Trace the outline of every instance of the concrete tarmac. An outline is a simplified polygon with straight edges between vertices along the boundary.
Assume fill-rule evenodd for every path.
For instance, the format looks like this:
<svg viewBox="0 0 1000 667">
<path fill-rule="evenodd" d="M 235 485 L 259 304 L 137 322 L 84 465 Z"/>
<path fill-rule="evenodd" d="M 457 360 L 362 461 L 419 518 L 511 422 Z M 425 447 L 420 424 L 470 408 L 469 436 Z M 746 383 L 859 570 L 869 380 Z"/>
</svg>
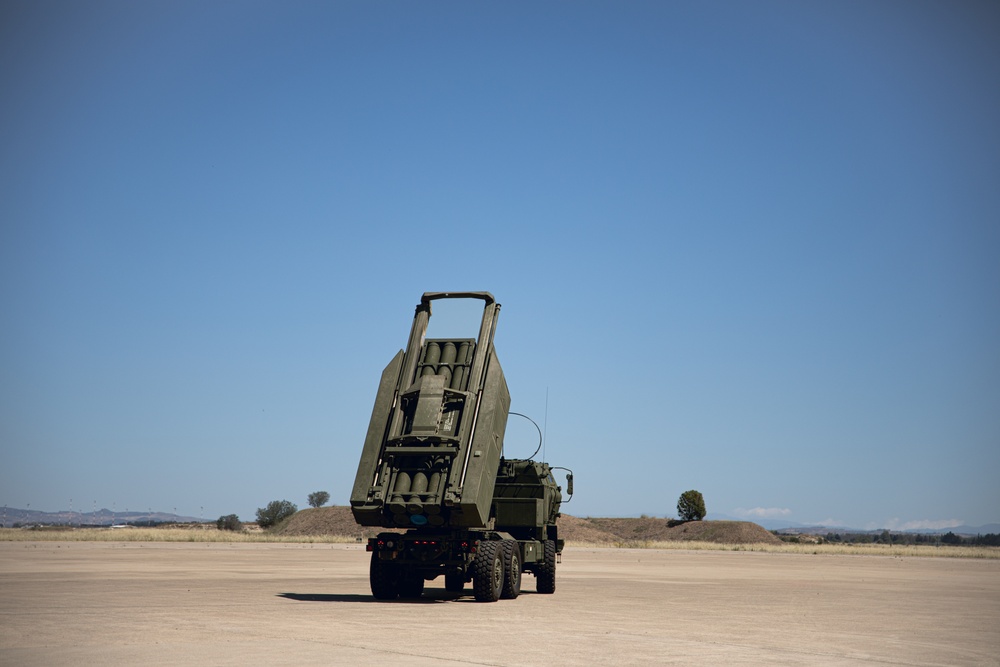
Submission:
<svg viewBox="0 0 1000 667">
<path fill-rule="evenodd" d="M 556 594 L 535 594 L 533 577 L 526 574 L 520 598 L 484 604 L 445 593 L 442 578 L 428 583 L 423 600 L 376 603 L 370 595 L 367 577 L 369 556 L 361 545 L 299 544 L 0 542 L 0 665 L 409 665 L 942 665 L 1000 665 L 1000 560 L 991 560 L 568 548 L 557 571 Z"/>
</svg>

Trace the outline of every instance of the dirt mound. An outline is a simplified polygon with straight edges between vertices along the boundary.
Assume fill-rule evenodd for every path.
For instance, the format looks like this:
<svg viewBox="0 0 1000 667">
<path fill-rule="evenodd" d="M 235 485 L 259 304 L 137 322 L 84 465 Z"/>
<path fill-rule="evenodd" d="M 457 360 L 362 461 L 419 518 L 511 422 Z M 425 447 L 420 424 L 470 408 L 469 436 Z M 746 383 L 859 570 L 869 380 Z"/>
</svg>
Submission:
<svg viewBox="0 0 1000 667">
<path fill-rule="evenodd" d="M 730 544 L 781 544 L 781 540 L 773 534 L 757 524 L 745 521 L 698 521 L 685 523 L 668 529 L 669 539 L 688 541 L 699 541 Z"/>
<path fill-rule="evenodd" d="M 698 541 L 728 544 L 780 544 L 779 539 L 757 524 L 738 521 L 697 521 L 671 526 L 669 520 L 658 518 L 581 518 L 563 514 L 558 522 L 559 536 L 570 543 L 621 545 L 662 541 Z M 292 536 L 313 536 L 332 535 L 353 538 L 368 538 L 386 530 L 378 527 L 361 527 L 357 525 L 348 506 L 332 506 L 301 510 L 272 530 L 274 534 Z"/>
<path fill-rule="evenodd" d="M 666 541 L 696 541 L 729 544 L 779 544 L 781 540 L 760 526 L 752 522 L 734 521 L 698 521 L 672 525 L 669 520 L 654 518 L 577 518 L 564 515 L 559 522 L 560 537 L 570 542 L 606 543 L 627 545 L 631 543 Z"/>
<path fill-rule="evenodd" d="M 571 543 L 604 544 L 611 544 L 619 540 L 613 535 L 597 526 L 591 524 L 590 520 L 576 517 L 571 515 L 563 514 L 557 521 L 559 537 Z"/>
<path fill-rule="evenodd" d="M 324 536 L 329 535 L 353 538 L 364 538 L 373 537 L 386 529 L 375 527 L 362 527 L 357 524 L 348 506 L 325 507 L 304 509 L 297 512 L 269 532 L 273 534 L 289 536 Z"/>
</svg>

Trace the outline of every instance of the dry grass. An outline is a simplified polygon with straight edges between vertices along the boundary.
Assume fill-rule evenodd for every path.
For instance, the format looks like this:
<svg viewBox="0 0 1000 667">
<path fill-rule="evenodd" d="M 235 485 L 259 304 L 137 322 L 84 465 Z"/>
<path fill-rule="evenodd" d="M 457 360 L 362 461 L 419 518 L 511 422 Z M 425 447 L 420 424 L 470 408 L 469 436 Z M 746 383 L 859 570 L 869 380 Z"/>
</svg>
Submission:
<svg viewBox="0 0 1000 667">
<path fill-rule="evenodd" d="M 983 559 L 1000 559 L 1000 547 L 973 547 L 917 545 L 847 544 L 797 544 L 791 543 L 769 544 L 760 543 L 742 544 L 729 544 L 712 542 L 632 540 L 609 543 L 587 543 L 567 542 L 571 546 L 581 548 L 585 547 L 678 550 L 717 551 L 738 551 L 772 553 L 821 555 L 842 555 L 896 557 L 933 557 Z"/>
<path fill-rule="evenodd" d="M 209 528 L 148 528 L 132 527 L 116 529 L 106 528 L 40 529 L 0 529 L 0 541 L 56 541 L 111 542 L 206 542 L 229 543 L 355 543 L 356 539 L 338 535 L 292 536 L 281 535 L 260 531 L 247 531 L 239 532 L 219 530 L 213 526 Z"/>
<path fill-rule="evenodd" d="M 133 527 L 117 529 L 95 528 L 0 529 L 0 541 L 49 541 L 156 542 L 280 543 L 356 543 L 358 539 L 340 535 L 285 535 L 261 531 L 220 531 L 213 526 L 144 528 Z M 985 559 L 1000 559 L 1000 548 L 914 545 L 850 544 L 770 544 L 756 543 L 732 544 L 698 541 L 675 541 L 631 540 L 593 542 L 568 540 L 569 548 L 603 548 L 757 552 L 795 554 L 900 557 L 935 557 Z"/>
</svg>

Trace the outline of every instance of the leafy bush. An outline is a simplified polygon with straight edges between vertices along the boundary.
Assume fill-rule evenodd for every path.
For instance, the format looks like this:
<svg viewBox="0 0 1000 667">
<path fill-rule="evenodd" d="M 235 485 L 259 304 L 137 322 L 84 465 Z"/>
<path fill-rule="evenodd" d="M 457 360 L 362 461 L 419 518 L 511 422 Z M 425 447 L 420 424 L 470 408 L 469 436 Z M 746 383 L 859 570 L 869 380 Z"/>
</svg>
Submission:
<svg viewBox="0 0 1000 667">
<path fill-rule="evenodd" d="M 329 501 L 330 495 L 327 491 L 317 491 L 308 495 L 308 503 L 311 507 L 316 508 L 322 507 L 325 503 Z"/>
<path fill-rule="evenodd" d="M 264 508 L 258 508 L 256 513 L 258 525 L 262 528 L 269 528 L 296 513 L 298 509 L 296 505 L 286 500 L 277 501 L 272 501 Z"/>
<path fill-rule="evenodd" d="M 704 499 L 701 493 L 695 490 L 688 490 L 681 494 L 677 504 L 677 510 L 679 518 L 684 521 L 699 521 L 703 519 L 706 514 L 706 509 Z"/>
<path fill-rule="evenodd" d="M 219 530 L 240 531 L 243 529 L 243 525 L 236 514 L 231 514 L 229 515 L 220 516 L 217 522 L 217 527 Z"/>
</svg>

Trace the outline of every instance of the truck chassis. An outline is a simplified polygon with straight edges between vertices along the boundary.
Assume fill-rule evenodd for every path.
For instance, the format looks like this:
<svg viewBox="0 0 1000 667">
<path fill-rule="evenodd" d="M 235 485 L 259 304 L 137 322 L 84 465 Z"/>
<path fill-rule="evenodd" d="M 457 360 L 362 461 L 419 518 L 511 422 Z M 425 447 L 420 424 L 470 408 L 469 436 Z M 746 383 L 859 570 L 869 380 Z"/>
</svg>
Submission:
<svg viewBox="0 0 1000 667">
<path fill-rule="evenodd" d="M 376 599 L 417 598 L 422 595 L 425 583 L 443 575 L 446 591 L 462 594 L 467 583 L 472 582 L 475 600 L 483 602 L 517 598 L 520 593 L 523 571 L 535 574 L 537 592 L 548 594 L 555 593 L 556 564 L 562 549 L 561 540 L 517 540 L 508 533 L 486 530 L 459 530 L 443 532 L 382 533 L 368 541 L 368 549 L 371 553 L 370 580 L 373 595 Z"/>
</svg>

